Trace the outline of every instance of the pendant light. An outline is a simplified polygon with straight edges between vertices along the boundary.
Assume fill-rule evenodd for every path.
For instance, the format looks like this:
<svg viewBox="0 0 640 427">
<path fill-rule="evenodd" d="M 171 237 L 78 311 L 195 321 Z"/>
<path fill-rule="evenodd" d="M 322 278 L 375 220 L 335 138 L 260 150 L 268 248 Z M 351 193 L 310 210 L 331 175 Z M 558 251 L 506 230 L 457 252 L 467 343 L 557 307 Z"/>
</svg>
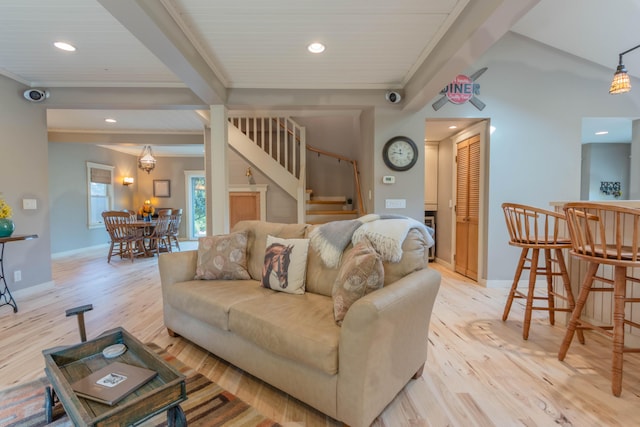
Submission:
<svg viewBox="0 0 640 427">
<path fill-rule="evenodd" d="M 145 145 L 140 156 L 138 159 L 138 167 L 145 171 L 149 174 L 155 167 L 156 163 L 156 159 L 153 157 L 151 147 L 150 145 Z"/>
</svg>

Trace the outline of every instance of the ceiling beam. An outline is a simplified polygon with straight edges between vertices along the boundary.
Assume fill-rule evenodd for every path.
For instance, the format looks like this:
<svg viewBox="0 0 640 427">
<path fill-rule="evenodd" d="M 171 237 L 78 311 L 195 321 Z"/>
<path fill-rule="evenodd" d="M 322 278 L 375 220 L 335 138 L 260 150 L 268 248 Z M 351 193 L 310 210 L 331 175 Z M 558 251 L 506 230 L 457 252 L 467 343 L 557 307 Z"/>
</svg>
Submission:
<svg viewBox="0 0 640 427">
<path fill-rule="evenodd" d="M 192 44 L 176 22 L 159 0 L 97 0 L 101 5 L 173 72 L 199 97 L 208 105 L 221 104 L 226 103 L 226 90 L 225 86 Z"/>
<path fill-rule="evenodd" d="M 96 109 L 119 110 L 139 109 L 150 110 L 189 110 L 207 108 L 206 104 L 188 88 L 105 88 L 72 87 L 68 88 L 49 88 L 50 96 L 45 102 L 38 104 L 45 108 L 58 109 Z"/>
<path fill-rule="evenodd" d="M 190 134 L 178 133 L 125 133 L 78 131 L 70 131 L 59 130 L 48 132 L 48 142 L 69 143 L 100 144 L 137 145 L 151 145 L 156 146 L 169 145 L 173 146 L 180 145 L 204 145 L 203 133 L 194 133 Z"/>
<path fill-rule="evenodd" d="M 481 1 L 471 1 L 441 39 L 440 43 L 435 47 L 405 86 L 404 91 L 405 101 L 402 106 L 406 110 L 417 110 L 422 108 L 459 74 L 463 72 L 474 63 L 525 14 L 541 0 L 532 0 L 511 1 L 506 0 L 485 0 Z"/>
</svg>

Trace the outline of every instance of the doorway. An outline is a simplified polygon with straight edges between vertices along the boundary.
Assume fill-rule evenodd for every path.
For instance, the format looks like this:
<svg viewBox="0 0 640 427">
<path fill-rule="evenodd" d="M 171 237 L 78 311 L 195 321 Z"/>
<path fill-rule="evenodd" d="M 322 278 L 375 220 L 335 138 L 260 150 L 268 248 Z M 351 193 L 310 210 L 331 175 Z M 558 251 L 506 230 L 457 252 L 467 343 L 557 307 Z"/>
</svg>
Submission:
<svg viewBox="0 0 640 427">
<path fill-rule="evenodd" d="M 426 119 L 425 142 L 438 144 L 438 168 L 436 217 L 437 229 L 436 262 L 452 271 L 456 271 L 456 263 L 459 271 L 464 264 L 464 274 L 482 285 L 486 285 L 487 244 L 489 187 L 488 178 L 490 135 L 493 129 L 488 118 L 438 118 L 440 119 Z M 458 212 L 458 184 L 458 173 L 456 159 L 458 144 L 475 136 L 479 139 L 479 145 L 471 145 L 470 150 L 475 149 L 473 156 L 479 158 L 473 174 L 478 177 L 471 191 L 479 196 L 471 202 L 465 199 L 466 212 Z M 461 230 L 457 230 L 457 223 L 463 223 Z M 468 212 L 470 206 L 472 211 Z"/>
<path fill-rule="evenodd" d="M 190 240 L 196 240 L 200 237 L 206 236 L 206 192 L 204 171 L 185 171 L 186 197 L 186 207 L 185 218 L 187 226 L 187 238 Z"/>
</svg>

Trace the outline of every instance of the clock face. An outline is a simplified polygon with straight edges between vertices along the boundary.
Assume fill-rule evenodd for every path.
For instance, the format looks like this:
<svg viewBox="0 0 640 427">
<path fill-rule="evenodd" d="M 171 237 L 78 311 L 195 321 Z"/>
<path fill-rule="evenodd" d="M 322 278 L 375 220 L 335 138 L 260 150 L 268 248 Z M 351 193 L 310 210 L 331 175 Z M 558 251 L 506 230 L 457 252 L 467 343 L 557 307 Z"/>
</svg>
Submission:
<svg viewBox="0 0 640 427">
<path fill-rule="evenodd" d="M 415 165 L 418 155 L 417 147 L 411 139 L 404 137 L 394 137 L 386 143 L 383 149 L 383 159 L 386 165 L 393 170 L 402 171 L 408 170 Z"/>
</svg>

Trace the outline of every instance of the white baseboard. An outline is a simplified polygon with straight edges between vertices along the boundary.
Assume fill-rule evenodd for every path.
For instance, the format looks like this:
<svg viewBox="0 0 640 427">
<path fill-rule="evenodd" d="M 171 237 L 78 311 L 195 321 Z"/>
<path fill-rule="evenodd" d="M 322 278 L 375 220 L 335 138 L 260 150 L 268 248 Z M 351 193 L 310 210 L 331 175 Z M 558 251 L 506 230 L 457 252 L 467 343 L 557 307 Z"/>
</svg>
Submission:
<svg viewBox="0 0 640 427">
<path fill-rule="evenodd" d="M 53 289 L 55 285 L 55 281 L 50 281 L 39 284 L 31 286 L 24 288 L 18 289 L 12 292 L 14 299 L 18 299 L 19 296 L 21 300 L 22 299 L 26 298 L 36 293 L 41 292 L 45 290 Z"/>
<path fill-rule="evenodd" d="M 108 243 L 104 243 L 106 244 L 103 244 L 92 246 L 75 249 L 67 251 L 52 253 L 51 256 L 52 259 L 86 252 L 88 250 L 103 248 L 109 248 L 110 244 Z"/>
<path fill-rule="evenodd" d="M 434 261 L 430 261 L 430 262 L 439 264 L 446 268 L 450 270 L 454 270 L 454 266 L 451 264 L 441 259 L 436 257 Z"/>
</svg>

